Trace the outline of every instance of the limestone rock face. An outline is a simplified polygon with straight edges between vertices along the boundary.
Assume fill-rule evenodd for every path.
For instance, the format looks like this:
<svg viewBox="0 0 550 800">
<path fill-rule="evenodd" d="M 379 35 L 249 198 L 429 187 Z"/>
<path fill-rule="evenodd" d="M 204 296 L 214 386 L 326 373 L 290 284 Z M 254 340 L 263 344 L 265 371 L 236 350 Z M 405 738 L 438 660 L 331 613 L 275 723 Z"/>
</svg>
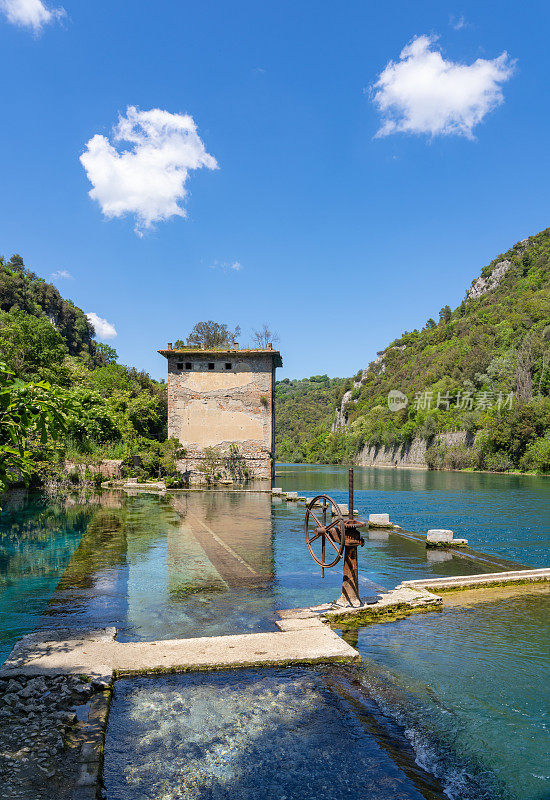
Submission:
<svg viewBox="0 0 550 800">
<path fill-rule="evenodd" d="M 477 299 L 494 289 L 499 285 L 504 276 L 511 266 L 511 262 L 506 259 L 497 263 L 489 276 L 485 277 L 481 276 L 474 281 L 467 293 L 467 299 Z"/>
<path fill-rule="evenodd" d="M 347 416 L 344 409 L 346 405 L 349 401 L 352 394 L 352 390 L 348 390 L 343 395 L 340 407 L 336 409 L 335 416 L 335 420 L 333 424 L 331 429 L 333 432 L 346 425 L 347 423 Z"/>
</svg>

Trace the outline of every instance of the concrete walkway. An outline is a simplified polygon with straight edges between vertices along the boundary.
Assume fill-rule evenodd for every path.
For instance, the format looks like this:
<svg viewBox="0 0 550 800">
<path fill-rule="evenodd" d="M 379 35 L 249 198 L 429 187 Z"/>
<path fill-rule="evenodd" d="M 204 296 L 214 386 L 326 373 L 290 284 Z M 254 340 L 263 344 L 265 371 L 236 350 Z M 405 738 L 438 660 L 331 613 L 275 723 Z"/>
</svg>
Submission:
<svg viewBox="0 0 550 800">
<path fill-rule="evenodd" d="M 331 662 L 354 662 L 360 660 L 359 653 L 317 618 L 306 626 L 288 631 L 185 639 L 175 639 L 150 642 L 120 643 L 115 640 L 116 630 L 112 628 L 86 631 L 59 630 L 38 632 L 24 637 L 17 643 L 0 671 L 0 677 L 15 675 L 82 674 L 110 680 L 113 675 L 140 674 L 169 671 L 182 671 L 255 666 L 285 666 L 291 664 Z"/>
<path fill-rule="evenodd" d="M 339 606 L 336 602 L 301 609 L 283 610 L 277 612 L 282 619 L 277 624 L 281 629 L 287 631 L 300 629 L 310 621 L 324 619 L 330 622 L 356 618 L 367 619 L 382 616 L 397 609 L 412 611 L 416 609 L 429 608 L 437 608 L 442 606 L 442 598 L 423 588 L 410 588 L 402 585 L 394 589 L 381 592 L 379 598 L 366 601 L 363 605 L 353 608 Z"/>
</svg>

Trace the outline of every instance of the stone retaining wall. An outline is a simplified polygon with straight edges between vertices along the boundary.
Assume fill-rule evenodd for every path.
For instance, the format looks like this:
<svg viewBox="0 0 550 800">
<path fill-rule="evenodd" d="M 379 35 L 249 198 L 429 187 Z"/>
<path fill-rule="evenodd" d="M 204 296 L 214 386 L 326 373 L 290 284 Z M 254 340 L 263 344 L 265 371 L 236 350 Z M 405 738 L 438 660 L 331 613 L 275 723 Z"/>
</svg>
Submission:
<svg viewBox="0 0 550 800">
<path fill-rule="evenodd" d="M 474 435 L 464 431 L 457 431 L 446 433 L 440 433 L 430 442 L 417 436 L 410 444 L 396 445 L 391 447 L 381 446 L 365 446 L 357 455 L 355 462 L 358 466 L 385 466 L 419 468 L 426 468 L 426 452 L 429 446 L 435 442 L 439 442 L 449 445 L 460 444 L 470 448 L 474 443 Z"/>
</svg>

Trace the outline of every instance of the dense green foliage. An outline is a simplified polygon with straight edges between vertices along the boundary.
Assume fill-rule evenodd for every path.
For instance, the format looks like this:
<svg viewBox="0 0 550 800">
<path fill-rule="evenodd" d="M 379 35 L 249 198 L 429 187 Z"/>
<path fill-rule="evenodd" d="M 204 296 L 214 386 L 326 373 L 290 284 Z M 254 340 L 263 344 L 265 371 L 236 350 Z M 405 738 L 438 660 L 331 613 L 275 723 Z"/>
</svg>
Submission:
<svg viewBox="0 0 550 800">
<path fill-rule="evenodd" d="M 49 438 L 57 436 L 64 427 L 64 421 L 59 394 L 46 382 L 26 383 L 15 377 L 13 373 L 7 369 L 5 364 L 0 363 L 0 493 L 11 483 L 23 480 L 27 480 L 31 477 L 34 465 L 33 456 L 33 443 L 38 441 L 41 446 L 45 446 Z"/>
<path fill-rule="evenodd" d="M 93 355 L 96 346 L 93 340 L 94 330 L 85 313 L 70 301 L 63 299 L 55 287 L 25 268 L 21 256 L 15 254 L 8 262 L 0 257 L 0 310 L 7 312 L 21 311 L 28 315 L 49 320 L 64 343 L 69 354 L 76 355 L 87 352 Z"/>
<path fill-rule="evenodd" d="M 94 461 L 105 457 L 124 458 L 132 454 L 141 454 L 145 463 L 157 474 L 165 474 L 164 466 L 173 462 L 173 444 L 166 442 L 166 385 L 153 380 L 145 373 L 118 363 L 116 351 L 112 347 L 94 342 L 94 330 L 83 311 L 61 296 L 55 288 L 25 268 L 20 256 L 14 256 L 8 261 L 0 260 L 0 357 L 17 379 L 17 385 L 29 384 L 29 392 L 45 391 L 45 381 L 65 412 L 64 429 L 60 441 L 49 435 L 31 439 L 30 457 L 33 463 L 33 479 L 39 481 L 59 474 L 59 462 L 67 458 L 76 461 Z M 23 478 L 29 473 L 18 469 Z M 36 383 L 41 389 L 31 388 Z"/>
<path fill-rule="evenodd" d="M 439 311 L 439 322 L 429 319 L 422 329 L 407 332 L 390 344 L 353 382 L 337 381 L 328 393 L 315 393 L 310 381 L 294 381 L 292 392 L 277 384 L 277 457 L 283 460 L 334 463 L 351 460 L 365 444 L 377 446 L 407 445 L 418 435 L 430 442 L 429 463 L 435 467 L 468 467 L 494 469 L 548 470 L 550 443 L 550 229 L 546 229 L 494 259 L 481 273 L 491 289 L 479 297 L 466 298 L 454 311 L 447 305 Z M 475 448 L 460 446 L 446 447 L 435 439 L 436 433 L 461 429 L 477 435 Z M 347 423 L 339 432 L 330 433 L 334 411 L 345 389 L 351 390 L 343 407 Z M 407 397 L 408 404 L 397 412 L 388 408 L 388 393 L 397 389 Z M 501 273 L 500 279 L 490 280 L 496 267 Z M 501 262 L 508 261 L 507 269 L 502 270 Z"/>
<path fill-rule="evenodd" d="M 285 379 L 276 383 L 275 391 L 276 457 L 279 462 L 301 462 L 308 461 L 313 463 L 324 460 L 313 457 L 312 448 L 317 434 L 322 437 L 330 427 L 334 419 L 334 410 L 342 395 L 345 381 L 337 378 L 332 379 L 325 375 L 298 380 Z"/>
</svg>

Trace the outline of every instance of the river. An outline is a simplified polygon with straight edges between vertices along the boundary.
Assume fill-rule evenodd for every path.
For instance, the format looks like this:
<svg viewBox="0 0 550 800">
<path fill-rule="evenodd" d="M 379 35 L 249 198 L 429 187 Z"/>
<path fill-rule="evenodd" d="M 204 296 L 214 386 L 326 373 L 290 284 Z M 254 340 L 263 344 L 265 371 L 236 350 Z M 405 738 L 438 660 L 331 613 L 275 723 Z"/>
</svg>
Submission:
<svg viewBox="0 0 550 800">
<path fill-rule="evenodd" d="M 275 610 L 312 604 L 338 596 L 341 568 L 328 571 L 324 581 L 306 549 L 303 537 L 303 506 L 275 500 L 264 492 L 183 492 L 161 498 L 151 494 L 126 495 L 115 492 L 52 498 L 40 493 L 13 493 L 5 496 L 0 521 L 0 651 L 4 658 L 16 639 L 36 627 L 116 625 L 119 640 L 140 640 L 274 630 Z M 485 592 L 482 603 L 468 594 L 447 601 L 441 611 L 342 633 L 360 650 L 363 660 L 355 680 L 362 684 L 368 716 L 381 742 L 403 740 L 420 770 L 435 776 L 444 794 L 457 800 L 508 798 L 539 800 L 550 796 L 548 724 L 548 592 L 541 589 Z M 407 578 L 492 572 L 516 564 L 547 566 L 550 534 L 550 480 L 532 477 L 359 468 L 355 472 L 355 505 L 361 514 L 388 512 L 392 521 L 415 533 L 433 527 L 453 529 L 457 536 L 468 538 L 477 555 L 471 558 L 427 550 L 420 541 L 380 531 L 370 531 L 359 554 L 361 595 L 370 596 Z M 327 492 L 341 502 L 346 500 L 347 470 L 336 467 L 278 465 L 275 485 L 304 494 Z M 416 781 L 410 797 L 420 788 L 426 798 L 439 796 L 426 782 Z M 377 749 L 369 744 L 369 759 Z"/>
</svg>

